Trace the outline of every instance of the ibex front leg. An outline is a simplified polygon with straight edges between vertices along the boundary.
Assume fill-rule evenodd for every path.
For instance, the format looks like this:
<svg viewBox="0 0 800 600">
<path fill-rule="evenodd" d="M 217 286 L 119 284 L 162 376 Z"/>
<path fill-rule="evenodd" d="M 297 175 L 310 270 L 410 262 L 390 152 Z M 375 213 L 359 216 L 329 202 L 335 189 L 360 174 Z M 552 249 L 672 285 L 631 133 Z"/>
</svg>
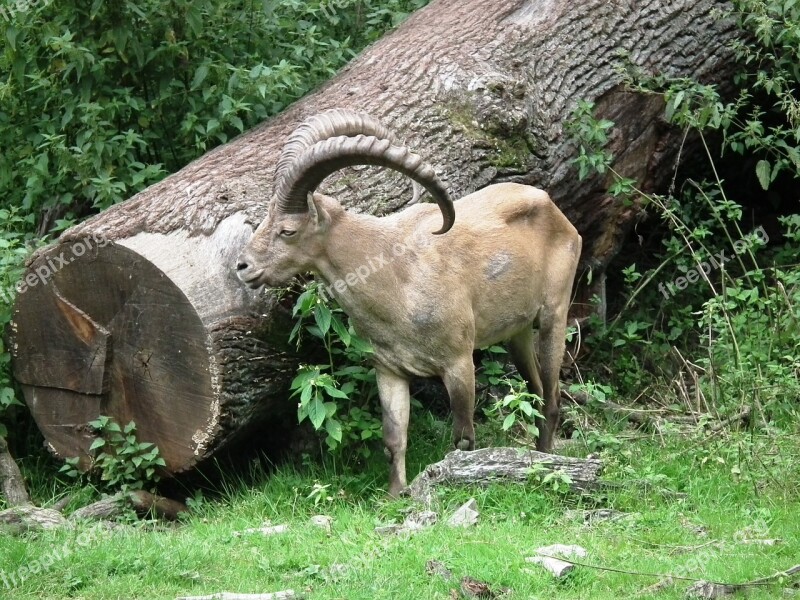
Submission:
<svg viewBox="0 0 800 600">
<path fill-rule="evenodd" d="M 390 462 L 389 489 L 389 495 L 395 497 L 407 486 L 405 458 L 407 446 L 407 432 L 409 420 L 410 404 L 409 383 L 407 379 L 397 375 L 381 367 L 376 367 L 376 376 L 382 411 L 383 435 L 386 452 Z"/>
</svg>

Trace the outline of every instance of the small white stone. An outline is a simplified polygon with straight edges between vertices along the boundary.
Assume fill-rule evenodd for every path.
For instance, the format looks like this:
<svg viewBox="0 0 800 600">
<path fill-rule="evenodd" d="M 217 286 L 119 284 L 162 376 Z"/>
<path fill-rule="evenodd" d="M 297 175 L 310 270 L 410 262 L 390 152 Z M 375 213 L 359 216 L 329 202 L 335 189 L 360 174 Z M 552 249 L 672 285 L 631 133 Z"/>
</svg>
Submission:
<svg viewBox="0 0 800 600">
<path fill-rule="evenodd" d="M 452 514 L 448 520 L 448 525 L 455 527 L 468 527 L 477 524 L 479 513 L 476 500 L 474 498 L 470 498 L 467 502 L 460 507 Z"/>
<path fill-rule="evenodd" d="M 325 515 L 316 515 L 311 517 L 310 522 L 314 525 L 323 529 L 328 533 L 331 533 L 332 525 L 333 518 L 329 516 Z"/>
</svg>

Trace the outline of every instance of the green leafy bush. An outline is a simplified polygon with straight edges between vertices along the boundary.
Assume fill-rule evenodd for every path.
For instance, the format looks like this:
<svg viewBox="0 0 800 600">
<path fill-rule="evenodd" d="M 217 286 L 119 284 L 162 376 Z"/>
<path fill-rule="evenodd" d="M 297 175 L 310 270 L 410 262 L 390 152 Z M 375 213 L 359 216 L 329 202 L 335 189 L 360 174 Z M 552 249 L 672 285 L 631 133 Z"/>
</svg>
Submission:
<svg viewBox="0 0 800 600">
<path fill-rule="evenodd" d="M 13 207 L 0 209 L 0 332 L 4 331 L 12 317 L 11 307 L 16 294 L 16 285 L 22 273 L 22 262 L 29 252 L 30 235 L 23 232 L 30 227 L 34 216 L 30 214 L 24 216 L 19 207 Z M 5 347 L 5 342 L 0 335 L 0 437 L 6 437 L 8 432 L 4 423 L 8 407 L 21 404 L 16 397 L 10 372 L 10 356 Z"/>
<path fill-rule="evenodd" d="M 580 150 L 576 163 L 582 177 L 594 171 L 610 173 L 615 182 L 609 192 L 636 200 L 663 220 L 666 233 L 661 254 L 648 260 L 644 270 L 631 264 L 622 272 L 629 296 L 619 313 L 609 325 L 594 323 L 600 334 L 587 342 L 598 365 L 613 365 L 614 386 L 633 397 L 648 389 L 667 404 L 677 401 L 692 409 L 727 414 L 750 407 L 762 424 L 771 418 L 783 421 L 797 414 L 800 383 L 798 364 L 798 301 L 800 297 L 798 215 L 782 217 L 784 244 L 777 244 L 758 222 L 746 225 L 744 208 L 735 196 L 739 190 L 729 187 L 718 175 L 719 162 L 706 139 L 708 132 L 722 132 L 722 148 L 742 155 L 755 166 L 755 174 L 761 187 L 768 190 L 780 175 L 796 179 L 800 176 L 800 71 L 796 68 L 800 57 L 800 4 L 789 2 L 741 0 L 733 3 L 740 28 L 752 35 L 736 43 L 734 50 L 741 63 L 738 95 L 731 101 L 724 101 L 715 87 L 684 79 L 677 80 L 637 73 L 628 83 L 640 92 L 663 94 L 668 121 L 695 132 L 705 147 L 708 159 L 708 182 L 687 181 L 679 195 L 644 194 L 614 171 L 613 157 L 604 149 L 610 122 L 595 119 L 591 103 L 578 103 L 570 129 Z M 739 160 L 731 154 L 725 160 Z"/>
<path fill-rule="evenodd" d="M 4 204 L 21 206 L 25 211 L 47 210 L 78 217 L 122 200 L 280 110 L 331 76 L 362 48 L 425 2 L 418 0 L 379 2 L 303 2 L 296 0 L 257 2 L 196 0 L 142 0 L 121 3 L 64 1 L 60 2 L 32 2 L 8 22 L 0 21 L 6 43 L 0 58 L 0 141 L 5 149 L 0 160 L 0 194 Z"/>
<path fill-rule="evenodd" d="M 160 478 L 159 468 L 167 466 L 156 445 L 150 442 L 138 441 L 135 422 L 131 421 L 123 428 L 109 416 L 101 416 L 88 424 L 98 434 L 89 449 L 93 456 L 89 476 L 96 475 L 101 489 L 110 492 L 148 489 L 152 491 Z M 69 458 L 59 471 L 73 478 L 79 478 L 83 476 L 78 466 L 79 458 Z"/>
<path fill-rule="evenodd" d="M 293 312 L 297 320 L 290 338 L 300 345 L 304 332 L 321 342 L 328 356 L 328 364 L 301 366 L 291 385 L 294 396 L 298 396 L 298 422 L 309 419 L 315 430 L 324 430 L 326 443 L 329 449 L 354 448 L 357 454 L 366 457 L 371 454 L 371 442 L 382 439 L 381 425 L 374 368 L 369 363 L 371 345 L 356 334 L 342 310 L 322 293 L 322 284 L 311 282 L 297 299 Z M 347 405 L 347 412 L 340 410 L 339 401 Z"/>
<path fill-rule="evenodd" d="M 537 439 L 539 432 L 535 424 L 535 418 L 542 418 L 541 412 L 536 408 L 543 401 L 540 397 L 527 391 L 526 383 L 519 377 L 510 377 L 499 382 L 507 388 L 507 393 L 501 398 L 497 398 L 492 405 L 484 411 L 487 415 L 501 420 L 501 427 L 503 431 L 509 431 L 516 425 L 525 435 Z"/>
</svg>

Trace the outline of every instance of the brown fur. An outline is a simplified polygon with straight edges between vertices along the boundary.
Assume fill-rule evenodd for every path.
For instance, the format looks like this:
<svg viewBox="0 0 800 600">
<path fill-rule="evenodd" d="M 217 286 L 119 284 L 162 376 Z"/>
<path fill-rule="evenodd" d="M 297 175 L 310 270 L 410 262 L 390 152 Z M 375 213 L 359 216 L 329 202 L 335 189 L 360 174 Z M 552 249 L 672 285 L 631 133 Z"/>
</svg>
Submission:
<svg viewBox="0 0 800 600">
<path fill-rule="evenodd" d="M 389 493 L 398 494 L 406 485 L 405 462 L 409 408 L 408 380 L 413 376 L 441 376 L 450 395 L 456 447 L 474 449 L 474 382 L 473 349 L 509 339 L 512 358 L 532 391 L 544 399 L 537 448 L 549 451 L 559 414 L 559 371 L 564 350 L 567 313 L 581 246 L 580 235 L 544 192 L 529 186 L 507 183 L 492 185 L 455 202 L 456 215 L 454 227 L 443 235 L 432 235 L 441 223 L 441 213 L 435 205 L 421 204 L 384 218 L 348 213 L 335 199 L 315 193 L 307 213 L 290 215 L 273 212 L 258 229 L 242 255 L 239 267 L 240 277 L 251 286 L 285 284 L 298 272 L 313 271 L 320 275 L 361 334 L 372 342 L 383 414 L 384 440 L 391 461 Z M 533 325 L 539 328 L 539 353 L 534 352 Z"/>
</svg>

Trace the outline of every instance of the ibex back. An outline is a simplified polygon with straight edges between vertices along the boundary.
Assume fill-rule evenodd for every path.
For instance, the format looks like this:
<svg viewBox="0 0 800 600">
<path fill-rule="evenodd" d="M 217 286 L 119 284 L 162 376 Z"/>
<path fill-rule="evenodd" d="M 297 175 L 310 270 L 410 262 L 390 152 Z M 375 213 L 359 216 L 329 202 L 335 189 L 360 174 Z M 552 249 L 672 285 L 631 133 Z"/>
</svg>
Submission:
<svg viewBox="0 0 800 600">
<path fill-rule="evenodd" d="M 456 448 L 472 450 L 475 443 L 473 420 L 475 392 L 473 349 L 508 340 L 512 359 L 532 392 L 543 398 L 542 418 L 537 419 L 539 451 L 550 451 L 559 416 L 559 372 L 564 352 L 567 314 L 581 246 L 581 236 L 543 190 L 514 183 L 494 184 L 453 203 L 431 167 L 415 154 L 396 144 L 391 132 L 369 116 L 337 109 L 311 118 L 298 128 L 283 150 L 276 175 L 276 190 L 269 213 L 241 254 L 237 268 L 240 279 L 252 287 L 284 285 L 299 272 L 313 271 L 323 278 L 359 333 L 372 343 L 383 418 L 384 441 L 390 461 L 389 493 L 396 496 L 406 485 L 405 459 L 410 402 L 409 381 L 412 376 L 441 376 L 450 397 Z M 405 173 L 428 190 L 438 205 L 418 204 L 384 218 L 347 212 L 335 199 L 313 191 L 332 172 L 353 164 L 378 164 Z M 535 353 L 533 325 L 539 329 L 539 352 Z M 433 232 L 442 217 L 445 224 Z"/>
</svg>

